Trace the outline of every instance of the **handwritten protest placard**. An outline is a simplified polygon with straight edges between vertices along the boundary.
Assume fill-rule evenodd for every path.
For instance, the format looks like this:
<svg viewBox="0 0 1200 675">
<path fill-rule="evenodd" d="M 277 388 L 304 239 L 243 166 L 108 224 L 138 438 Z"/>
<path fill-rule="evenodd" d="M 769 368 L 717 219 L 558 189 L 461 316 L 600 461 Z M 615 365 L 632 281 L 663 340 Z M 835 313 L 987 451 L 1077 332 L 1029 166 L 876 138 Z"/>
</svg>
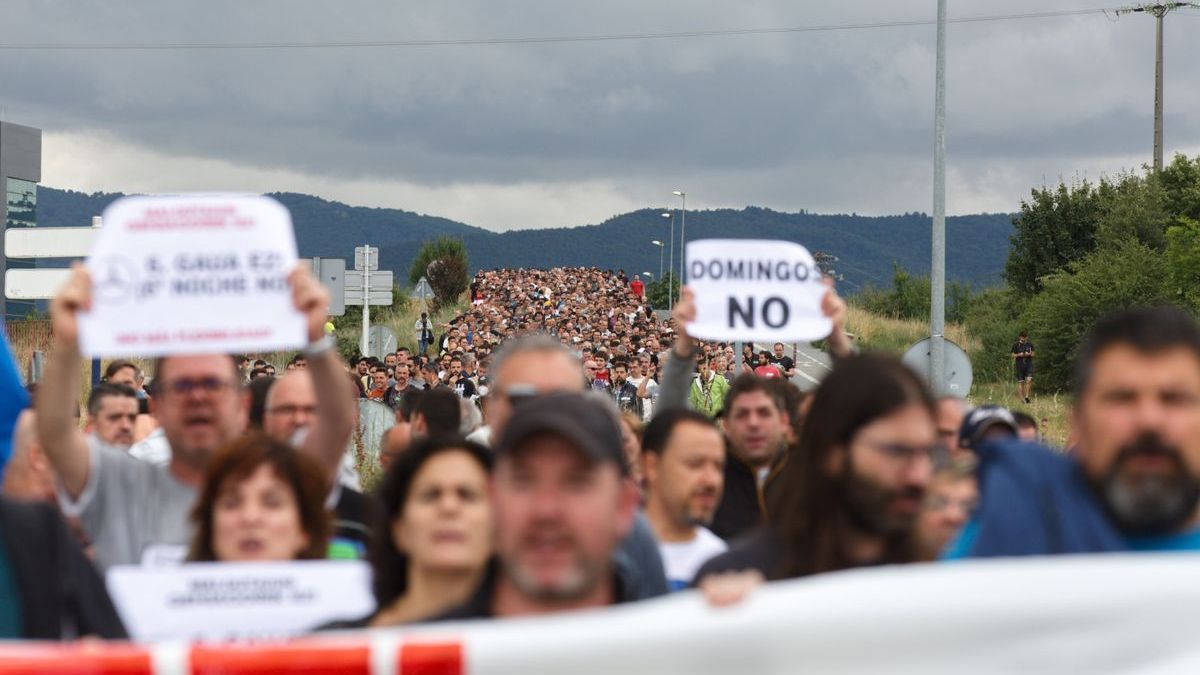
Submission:
<svg viewBox="0 0 1200 675">
<path fill-rule="evenodd" d="M 687 244 L 687 284 L 695 292 L 696 320 L 687 327 L 690 334 L 701 339 L 763 341 L 807 341 L 827 337 L 833 325 L 821 312 L 821 302 L 827 290 L 821 281 L 822 275 L 812 256 L 803 246 L 787 241 L 713 239 L 692 241 Z"/>
<path fill-rule="evenodd" d="M 174 567 L 117 566 L 109 570 L 107 580 L 108 590 L 132 639 L 143 642 L 170 639 L 222 640 L 287 637 L 303 634 L 330 621 L 356 619 L 374 611 L 370 567 L 361 561 L 319 561 L 272 563 L 190 563 Z"/>
<path fill-rule="evenodd" d="M 257 196 L 187 195 L 166 197 L 131 197 L 118 200 L 105 209 L 102 226 L 86 263 L 92 279 L 92 310 L 80 315 L 81 349 L 91 357 L 269 351 L 301 347 L 306 343 L 303 316 L 294 309 L 287 277 L 297 263 L 296 246 L 289 211 L 273 199 Z"/>
</svg>

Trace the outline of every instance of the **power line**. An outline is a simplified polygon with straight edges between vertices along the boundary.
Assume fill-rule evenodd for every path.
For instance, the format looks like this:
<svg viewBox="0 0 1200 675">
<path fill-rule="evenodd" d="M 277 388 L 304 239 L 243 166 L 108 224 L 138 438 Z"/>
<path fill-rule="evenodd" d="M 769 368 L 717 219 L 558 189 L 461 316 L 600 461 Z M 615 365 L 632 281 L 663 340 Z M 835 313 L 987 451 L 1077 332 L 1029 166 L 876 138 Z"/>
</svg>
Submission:
<svg viewBox="0 0 1200 675">
<path fill-rule="evenodd" d="M 464 39 L 285 42 L 131 42 L 109 43 L 65 42 L 0 42 L 0 50 L 15 51 L 126 51 L 332 49 L 437 47 L 542 44 L 678 39 L 861 30 L 935 25 L 935 20 L 903 20 L 896 21 L 768 28 L 724 29 L 647 33 L 619 33 L 611 34 Z M 948 23 L 976 23 L 1106 14 L 1109 10 L 1101 8 L 968 17 L 949 19 Z"/>
</svg>

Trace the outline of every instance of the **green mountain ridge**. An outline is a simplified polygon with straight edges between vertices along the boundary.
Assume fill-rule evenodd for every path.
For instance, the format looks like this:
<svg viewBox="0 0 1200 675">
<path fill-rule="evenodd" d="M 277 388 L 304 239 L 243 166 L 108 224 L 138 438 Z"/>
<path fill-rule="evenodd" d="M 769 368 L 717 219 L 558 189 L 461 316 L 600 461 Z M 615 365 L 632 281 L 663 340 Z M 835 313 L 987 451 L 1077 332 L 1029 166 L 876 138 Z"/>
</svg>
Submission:
<svg viewBox="0 0 1200 675">
<path fill-rule="evenodd" d="M 662 209 L 644 209 L 615 216 L 599 224 L 572 227 L 494 232 L 448 219 L 398 209 L 352 206 L 310 195 L 294 193 L 270 193 L 291 211 L 300 256 L 353 258 L 353 248 L 368 243 L 381 249 L 380 269 L 395 270 L 397 279 L 404 279 L 422 241 L 438 236 L 462 237 L 467 248 L 472 270 L 507 267 L 591 266 L 626 270 L 630 275 L 647 271 L 658 276 L 660 251 L 650 240 L 669 241 L 669 222 L 661 217 Z M 689 211 L 686 217 L 687 239 L 715 238 L 783 239 L 838 257 L 835 269 L 844 277 L 843 292 L 852 293 L 868 284 L 889 285 L 893 263 L 920 275 L 929 270 L 931 219 L 921 212 L 890 216 L 866 216 L 839 214 L 787 213 L 752 206 L 744 208 Z M 947 218 L 947 278 L 985 287 L 999 282 L 1013 229 L 1012 214 L 981 214 Z M 84 226 L 122 193 L 85 193 L 40 186 L 38 197 L 38 221 L 41 226 Z M 675 261 L 678 266 L 680 252 L 676 246 Z M 676 238 L 681 223 L 676 217 Z"/>
</svg>

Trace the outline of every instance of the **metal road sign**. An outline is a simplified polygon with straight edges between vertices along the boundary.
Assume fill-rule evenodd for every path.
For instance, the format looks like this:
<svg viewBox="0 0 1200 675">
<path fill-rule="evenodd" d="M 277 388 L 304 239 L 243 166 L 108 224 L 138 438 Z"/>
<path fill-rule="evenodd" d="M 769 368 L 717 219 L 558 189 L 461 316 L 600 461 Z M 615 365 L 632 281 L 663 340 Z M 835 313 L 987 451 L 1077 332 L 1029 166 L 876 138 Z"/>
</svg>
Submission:
<svg viewBox="0 0 1200 675">
<path fill-rule="evenodd" d="M 85 257 L 89 254 L 97 229 L 93 227 L 32 227 L 6 229 L 4 235 L 5 255 L 10 258 L 78 258 Z"/>
<path fill-rule="evenodd" d="M 369 331 L 368 350 L 370 355 L 374 356 L 379 359 L 384 359 L 386 354 L 395 352 L 397 348 L 397 336 L 389 327 L 381 325 L 373 325 Z"/>
<path fill-rule="evenodd" d="M 326 287 L 330 294 L 329 316 L 343 316 L 345 312 L 345 290 L 346 260 L 339 258 L 325 258 L 315 257 L 310 259 L 301 259 L 301 263 L 310 265 L 314 276 Z"/>
<path fill-rule="evenodd" d="M 355 256 L 354 269 L 360 271 L 374 271 L 378 269 L 378 258 L 379 250 L 377 247 L 365 246 L 355 248 Z"/>
<path fill-rule="evenodd" d="M 390 291 L 393 286 L 393 271 L 378 271 L 366 272 L 355 270 L 345 271 L 345 289 L 361 289 L 368 284 L 372 292 L 385 290 Z M 364 283 L 364 274 L 369 274 L 369 284 Z"/>
<path fill-rule="evenodd" d="M 370 291 L 369 305 L 378 306 L 389 306 L 393 304 L 393 295 L 391 289 L 376 291 L 373 287 Z M 345 306 L 363 306 L 363 292 L 361 287 L 356 289 L 348 287 L 345 291 Z"/>
<path fill-rule="evenodd" d="M 414 299 L 423 301 L 431 299 L 434 297 L 433 291 L 426 277 L 422 276 L 410 296 Z"/>
<path fill-rule="evenodd" d="M 53 298 L 58 289 L 68 280 L 71 269 L 7 269 L 5 273 L 5 294 L 8 299 L 21 300 L 32 300 Z"/>
</svg>

